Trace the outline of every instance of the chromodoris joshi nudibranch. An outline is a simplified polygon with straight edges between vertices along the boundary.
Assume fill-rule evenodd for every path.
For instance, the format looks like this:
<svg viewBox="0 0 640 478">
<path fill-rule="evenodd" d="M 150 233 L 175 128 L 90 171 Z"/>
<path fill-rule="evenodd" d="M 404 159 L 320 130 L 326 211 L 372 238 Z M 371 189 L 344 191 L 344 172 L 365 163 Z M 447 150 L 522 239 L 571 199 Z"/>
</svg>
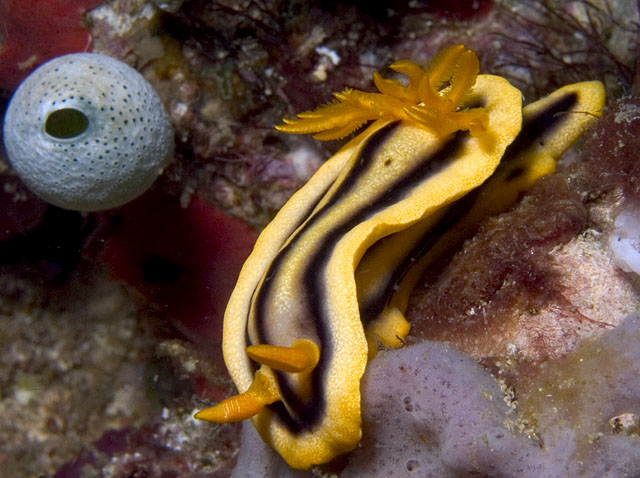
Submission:
<svg viewBox="0 0 640 478">
<path fill-rule="evenodd" d="M 379 343 L 389 347 L 400 347 L 410 328 L 404 316 L 407 292 L 416 280 L 410 266 L 417 263 L 424 270 L 433 256 L 431 246 L 449 230 L 465 231 L 482 215 L 506 208 L 535 178 L 554 169 L 547 164 L 555 158 L 601 108 L 604 96 L 601 86 L 574 87 L 575 98 L 557 107 L 563 92 L 526 113 L 530 125 L 524 147 L 512 152 L 507 169 L 497 168 L 508 149 L 521 132 L 523 123 L 522 94 L 505 79 L 494 75 L 480 75 L 477 55 L 460 44 L 442 50 L 425 69 L 408 61 L 395 62 L 390 68 L 408 77 L 408 85 L 373 74 L 378 93 L 348 90 L 335 94 L 337 101 L 276 126 L 280 131 L 297 134 L 314 133 L 321 140 L 342 138 L 371 123 L 318 169 L 308 183 L 295 193 L 261 234 L 240 275 L 225 312 L 223 340 L 224 360 L 240 394 L 196 414 L 196 418 L 218 423 L 250 418 L 263 439 L 294 468 L 305 469 L 353 449 L 361 438 L 360 381 L 369 358 L 374 357 Z M 593 112 L 587 119 L 563 121 L 548 129 L 534 127 L 546 118 L 577 109 Z M 509 189 L 508 199 L 489 195 L 481 186 L 498 171 L 493 186 Z M 540 139 L 562 144 L 551 151 L 539 143 Z M 565 135 L 571 127 L 577 134 Z"/>
</svg>

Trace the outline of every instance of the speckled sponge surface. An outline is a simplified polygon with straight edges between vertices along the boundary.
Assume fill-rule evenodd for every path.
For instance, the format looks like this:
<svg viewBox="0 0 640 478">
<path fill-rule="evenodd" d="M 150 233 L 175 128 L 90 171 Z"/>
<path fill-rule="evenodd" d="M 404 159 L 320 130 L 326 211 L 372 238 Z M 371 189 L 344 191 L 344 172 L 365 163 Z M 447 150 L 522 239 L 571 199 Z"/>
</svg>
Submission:
<svg viewBox="0 0 640 478">
<path fill-rule="evenodd" d="M 4 139 L 9 160 L 19 176 L 32 191 L 50 203 L 68 209 L 88 211 L 108 209 L 128 202 L 148 189 L 165 167 L 173 153 L 173 131 L 159 98 L 149 83 L 134 69 L 116 59 L 101 54 L 77 53 L 55 58 L 34 71 L 17 89 L 9 105 L 4 123 Z"/>
</svg>

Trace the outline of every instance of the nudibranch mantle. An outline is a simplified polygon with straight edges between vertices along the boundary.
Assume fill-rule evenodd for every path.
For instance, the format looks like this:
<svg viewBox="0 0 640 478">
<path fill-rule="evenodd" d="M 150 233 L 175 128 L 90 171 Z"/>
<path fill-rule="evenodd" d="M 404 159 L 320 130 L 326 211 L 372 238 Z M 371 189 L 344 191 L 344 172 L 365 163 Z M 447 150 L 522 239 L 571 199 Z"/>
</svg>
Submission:
<svg viewBox="0 0 640 478">
<path fill-rule="evenodd" d="M 521 93 L 500 76 L 477 75 L 477 57 L 460 45 L 444 50 L 429 67 L 436 83 L 410 70 L 408 87 L 375 79 L 381 95 L 393 98 L 387 103 L 376 97 L 374 112 L 367 111 L 363 118 L 374 122 L 327 161 L 301 189 L 293 195 L 260 236 L 253 251 L 243 267 L 225 313 L 223 344 L 224 360 L 240 394 L 196 415 L 211 421 L 232 421 L 250 417 L 260 434 L 292 467 L 302 469 L 328 460 L 355 447 L 360 438 L 360 380 L 365 369 L 371 344 L 367 339 L 360 317 L 354 272 L 361 258 L 373 243 L 429 217 L 483 183 L 496 169 L 504 152 L 522 127 Z M 299 123 L 291 119 L 279 129 L 302 133 L 331 131 L 324 139 L 345 135 L 362 125 L 363 113 L 359 109 L 346 124 L 335 110 L 344 107 L 340 102 L 303 115 Z M 279 354 L 279 347 L 293 350 L 302 342 L 318 354 L 317 363 L 296 373 L 285 372 L 296 360 L 282 357 L 282 364 L 267 363 L 261 354 Z M 423 103 L 436 94 L 433 110 L 421 103 L 408 107 L 407 99 L 414 87 Z M 408 332 L 408 326 L 397 332 L 401 340 Z"/>
</svg>

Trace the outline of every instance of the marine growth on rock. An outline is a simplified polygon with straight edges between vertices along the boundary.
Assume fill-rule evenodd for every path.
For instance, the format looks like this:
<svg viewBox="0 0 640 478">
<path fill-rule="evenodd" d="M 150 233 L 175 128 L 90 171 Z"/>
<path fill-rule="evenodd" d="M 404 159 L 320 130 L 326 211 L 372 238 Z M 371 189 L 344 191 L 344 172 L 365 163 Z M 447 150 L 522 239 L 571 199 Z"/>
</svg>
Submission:
<svg viewBox="0 0 640 478">
<path fill-rule="evenodd" d="M 47 201 L 62 208 L 85 211 L 103 210 L 127 203 L 147 190 L 166 166 L 173 153 L 173 131 L 159 98 L 151 86 L 136 70 L 113 58 L 99 54 L 80 53 L 66 55 L 53 59 L 36 70 L 19 86 L 10 102 L 4 122 L 4 138 L 8 159 L 19 176 L 32 191 Z"/>
</svg>

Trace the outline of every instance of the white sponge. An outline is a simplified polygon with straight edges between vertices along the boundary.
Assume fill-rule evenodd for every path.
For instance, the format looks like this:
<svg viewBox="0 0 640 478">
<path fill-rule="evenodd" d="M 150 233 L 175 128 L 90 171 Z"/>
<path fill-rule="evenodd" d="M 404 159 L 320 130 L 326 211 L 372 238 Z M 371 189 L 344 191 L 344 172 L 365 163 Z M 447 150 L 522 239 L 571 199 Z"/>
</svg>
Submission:
<svg viewBox="0 0 640 478">
<path fill-rule="evenodd" d="M 628 272 L 634 272 L 640 275 L 640 215 L 637 209 L 628 208 L 621 211 L 615 221 L 615 229 L 609 239 L 609 246 L 613 254 L 614 262 L 622 269 Z"/>
<path fill-rule="evenodd" d="M 135 198 L 148 189 L 171 159 L 174 145 L 172 128 L 159 98 L 151 86 L 138 72 L 122 62 L 104 55 L 88 53 L 78 53 L 61 56 L 45 63 L 26 78 L 13 95 L 4 120 L 4 141 L 8 159 L 19 176 L 32 191 L 45 200 L 62 208 L 85 211 L 103 210 L 121 205 Z"/>
</svg>

